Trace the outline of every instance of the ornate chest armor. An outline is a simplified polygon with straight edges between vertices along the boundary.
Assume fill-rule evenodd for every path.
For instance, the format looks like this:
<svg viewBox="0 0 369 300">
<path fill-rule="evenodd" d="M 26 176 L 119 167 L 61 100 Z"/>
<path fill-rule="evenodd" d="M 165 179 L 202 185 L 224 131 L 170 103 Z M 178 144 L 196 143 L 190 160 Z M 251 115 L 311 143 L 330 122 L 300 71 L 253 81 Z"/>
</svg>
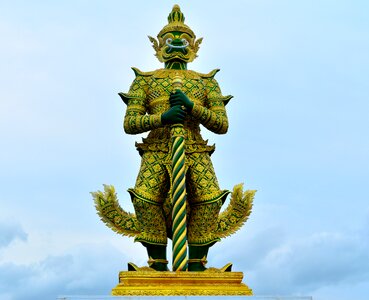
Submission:
<svg viewBox="0 0 369 300">
<path fill-rule="evenodd" d="M 188 70 L 175 70 L 161 69 L 151 72 L 142 72 L 133 67 L 136 76 L 128 93 L 119 93 L 123 100 L 128 106 L 124 122 L 124 126 L 126 133 L 135 134 L 151 130 L 147 138 L 144 138 L 142 143 L 136 143 L 136 146 L 140 153 L 147 150 L 168 152 L 171 145 L 170 130 L 170 126 L 162 126 L 160 115 L 170 108 L 169 97 L 173 90 L 172 83 L 174 76 L 181 76 L 183 83 L 182 90 L 194 104 L 192 115 L 187 115 L 184 124 L 185 129 L 186 153 L 201 152 L 207 152 L 212 153 L 215 147 L 207 145 L 207 141 L 204 141 L 200 133 L 200 124 L 202 124 L 210 130 L 218 134 L 226 133 L 228 126 L 228 122 L 225 109 L 225 105 L 233 96 L 222 96 L 219 86 L 214 77 L 219 70 L 217 69 L 207 74 L 203 74 Z"/>
</svg>

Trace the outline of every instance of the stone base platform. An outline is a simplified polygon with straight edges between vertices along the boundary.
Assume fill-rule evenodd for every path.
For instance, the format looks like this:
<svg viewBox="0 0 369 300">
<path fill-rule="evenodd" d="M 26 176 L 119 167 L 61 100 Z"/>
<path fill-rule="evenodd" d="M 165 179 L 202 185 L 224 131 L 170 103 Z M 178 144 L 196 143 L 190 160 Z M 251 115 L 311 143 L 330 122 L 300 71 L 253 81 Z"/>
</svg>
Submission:
<svg viewBox="0 0 369 300">
<path fill-rule="evenodd" d="M 313 300 L 312 296 L 166 296 L 164 300 Z M 154 296 L 106 296 L 100 295 L 102 296 L 94 295 L 75 295 L 73 296 L 59 296 L 56 300 L 157 300 L 161 298 Z"/>
<path fill-rule="evenodd" d="M 138 271 L 123 271 L 119 273 L 119 283 L 112 291 L 112 296 L 223 296 L 252 295 L 252 290 L 242 282 L 243 276 L 243 272 L 178 272 Z"/>
</svg>

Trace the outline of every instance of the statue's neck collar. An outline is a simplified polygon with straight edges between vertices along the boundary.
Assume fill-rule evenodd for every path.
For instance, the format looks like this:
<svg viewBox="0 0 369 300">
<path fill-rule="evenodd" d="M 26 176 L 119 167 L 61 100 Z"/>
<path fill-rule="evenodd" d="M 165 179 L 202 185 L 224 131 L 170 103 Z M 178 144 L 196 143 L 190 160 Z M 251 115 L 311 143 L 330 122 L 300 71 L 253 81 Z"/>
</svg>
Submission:
<svg viewBox="0 0 369 300">
<path fill-rule="evenodd" d="M 187 63 L 182 61 L 176 60 L 173 61 L 171 61 L 165 62 L 165 69 L 184 70 L 187 70 Z"/>
</svg>

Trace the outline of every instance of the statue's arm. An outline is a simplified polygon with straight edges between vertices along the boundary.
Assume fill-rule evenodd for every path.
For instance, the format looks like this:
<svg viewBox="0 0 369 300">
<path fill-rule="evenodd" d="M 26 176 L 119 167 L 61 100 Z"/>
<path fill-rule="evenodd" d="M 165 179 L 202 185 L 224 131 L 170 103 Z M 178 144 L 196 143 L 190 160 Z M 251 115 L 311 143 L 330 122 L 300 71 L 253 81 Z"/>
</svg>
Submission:
<svg viewBox="0 0 369 300">
<path fill-rule="evenodd" d="M 158 128 L 162 126 L 161 118 L 161 114 L 152 114 L 150 115 L 146 113 L 145 99 L 135 98 L 130 98 L 128 102 L 126 113 L 124 119 L 124 131 L 128 134 L 137 134 L 152 130 L 153 129 Z"/>
<path fill-rule="evenodd" d="M 145 89 L 145 80 L 142 75 L 138 75 L 133 82 L 128 93 L 119 93 L 120 96 L 127 105 L 126 113 L 124 119 L 124 129 L 127 134 L 138 134 L 170 124 L 176 124 L 183 123 L 186 115 L 185 111 L 183 111 L 179 105 L 172 107 L 163 113 L 155 114 L 149 114 L 147 107 L 147 100 Z"/>
<path fill-rule="evenodd" d="M 119 93 L 119 95 L 127 106 L 126 114 L 125 114 L 123 127 L 125 132 L 129 134 L 137 134 L 145 132 L 162 126 L 161 118 L 161 114 L 148 114 L 146 104 L 145 80 L 144 80 L 143 76 L 138 75 L 133 82 L 128 93 Z"/>
<path fill-rule="evenodd" d="M 224 104 L 222 100 L 216 99 L 218 100 L 212 100 L 210 106 L 206 107 L 199 105 L 195 103 L 192 110 L 191 114 L 200 121 L 201 124 L 209 130 L 215 133 L 221 134 L 225 134 L 228 129 L 228 120 Z"/>
<path fill-rule="evenodd" d="M 232 97 L 233 96 L 223 96 L 217 83 L 215 79 L 211 78 L 207 85 L 207 98 L 206 105 L 204 106 L 194 103 L 191 113 L 194 117 L 198 119 L 202 125 L 211 131 L 215 133 L 221 134 L 225 134 L 228 129 L 228 120 L 225 106 Z"/>
</svg>

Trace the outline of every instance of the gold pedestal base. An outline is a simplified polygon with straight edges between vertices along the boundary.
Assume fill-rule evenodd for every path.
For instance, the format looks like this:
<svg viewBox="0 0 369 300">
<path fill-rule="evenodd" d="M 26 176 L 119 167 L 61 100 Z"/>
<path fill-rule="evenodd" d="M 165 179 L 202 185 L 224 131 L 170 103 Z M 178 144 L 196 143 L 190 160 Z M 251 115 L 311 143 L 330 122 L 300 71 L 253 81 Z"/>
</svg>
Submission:
<svg viewBox="0 0 369 300">
<path fill-rule="evenodd" d="M 242 283 L 243 276 L 243 272 L 173 272 L 143 271 L 123 271 L 119 273 L 119 283 L 112 291 L 112 296 L 205 296 L 252 295 L 252 290 L 246 285 Z"/>
</svg>

